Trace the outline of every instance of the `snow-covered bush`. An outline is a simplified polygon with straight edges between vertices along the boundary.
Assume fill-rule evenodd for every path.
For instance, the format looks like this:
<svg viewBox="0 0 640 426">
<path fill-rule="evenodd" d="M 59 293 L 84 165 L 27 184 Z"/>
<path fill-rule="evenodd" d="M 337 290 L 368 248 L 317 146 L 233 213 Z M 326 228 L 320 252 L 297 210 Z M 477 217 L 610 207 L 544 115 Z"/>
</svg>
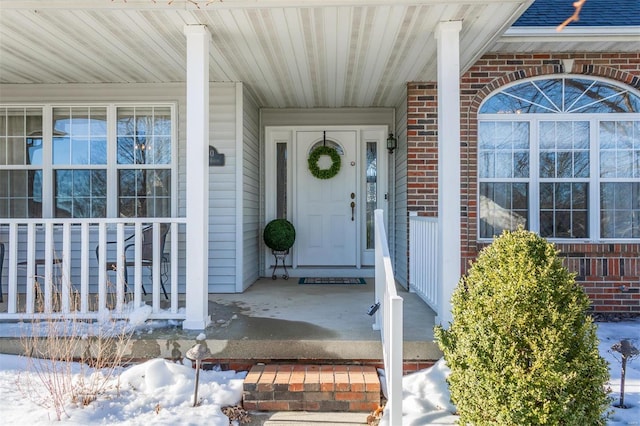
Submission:
<svg viewBox="0 0 640 426">
<path fill-rule="evenodd" d="M 554 246 L 533 233 L 520 229 L 513 232 L 505 232 L 481 253 L 467 275 L 461 279 L 452 299 L 453 322 L 448 330 L 436 327 L 436 337 L 452 372 L 448 379 L 451 395 L 460 415 L 460 424 L 525 425 L 604 425 L 608 399 L 604 386 L 608 378 L 607 364 L 599 354 L 595 325 L 587 314 L 589 300 L 570 272 L 563 267 Z"/>
</svg>

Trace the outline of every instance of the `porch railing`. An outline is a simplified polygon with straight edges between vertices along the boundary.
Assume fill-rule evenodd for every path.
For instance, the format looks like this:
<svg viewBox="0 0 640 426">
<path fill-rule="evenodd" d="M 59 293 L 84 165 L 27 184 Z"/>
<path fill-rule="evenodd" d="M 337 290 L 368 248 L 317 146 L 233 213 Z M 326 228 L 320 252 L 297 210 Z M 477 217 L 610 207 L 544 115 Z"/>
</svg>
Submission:
<svg viewBox="0 0 640 426">
<path fill-rule="evenodd" d="M 380 329 L 383 348 L 386 387 L 388 400 L 384 410 L 388 412 L 389 425 L 400 425 L 402 421 L 402 407 L 403 391 L 402 387 L 403 357 L 403 299 L 398 296 L 388 246 L 388 242 L 384 225 L 382 210 L 375 210 L 375 297 L 379 307 L 376 313 L 376 322 L 373 329 Z"/>
<path fill-rule="evenodd" d="M 439 293 L 440 289 L 438 283 L 438 218 L 411 216 L 409 222 L 409 285 L 410 291 L 414 292 L 437 313 L 439 313 Z"/>
<path fill-rule="evenodd" d="M 151 265 L 145 284 L 150 293 L 151 310 L 150 319 L 185 319 L 184 309 L 180 309 L 178 296 L 180 279 L 179 272 L 184 270 L 184 256 L 179 256 L 186 220 L 182 218 L 113 219 L 0 219 L 0 242 L 6 246 L 1 290 L 7 295 L 6 310 L 0 311 L 0 319 L 23 319 L 64 317 L 71 314 L 81 319 L 97 319 L 106 314 L 113 318 L 128 318 L 143 302 L 143 268 Z M 153 245 L 151 262 L 143 262 L 143 231 L 150 225 Z M 160 253 L 162 225 L 170 225 L 166 236 L 165 253 Z M 164 280 L 168 289 L 168 301 L 161 301 L 161 284 Z M 127 244 L 133 244 L 129 257 L 125 259 L 124 252 Z M 113 264 L 113 273 L 107 269 L 108 262 Z M 124 281 L 128 264 L 129 282 Z"/>
</svg>

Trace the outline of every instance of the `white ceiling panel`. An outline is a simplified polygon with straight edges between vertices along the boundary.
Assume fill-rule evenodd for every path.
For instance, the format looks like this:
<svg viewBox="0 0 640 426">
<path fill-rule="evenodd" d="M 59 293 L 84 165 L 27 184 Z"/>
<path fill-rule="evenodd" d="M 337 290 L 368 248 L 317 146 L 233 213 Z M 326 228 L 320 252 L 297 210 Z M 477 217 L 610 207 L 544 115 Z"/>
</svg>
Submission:
<svg viewBox="0 0 640 426">
<path fill-rule="evenodd" d="M 192 2 L 152 0 L 0 0 L 0 84 L 143 82 L 181 82 L 185 80 L 186 43 L 183 31 L 184 24 L 205 24 L 212 35 L 210 50 L 210 81 L 242 81 L 263 107 L 344 107 L 395 106 L 403 96 L 407 81 L 436 81 L 436 47 L 434 31 L 439 21 L 462 20 L 460 66 L 469 67 L 523 11 L 532 0 L 377 1 L 355 0 L 314 1 L 308 0 L 228 0 L 208 4 L 201 0 L 199 9 Z"/>
</svg>

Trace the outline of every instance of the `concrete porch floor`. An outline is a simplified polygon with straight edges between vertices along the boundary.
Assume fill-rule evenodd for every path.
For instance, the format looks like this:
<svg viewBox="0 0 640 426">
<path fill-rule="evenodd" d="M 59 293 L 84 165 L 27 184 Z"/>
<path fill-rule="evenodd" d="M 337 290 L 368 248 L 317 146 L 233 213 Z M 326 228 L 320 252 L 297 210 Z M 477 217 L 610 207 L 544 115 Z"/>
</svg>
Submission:
<svg viewBox="0 0 640 426">
<path fill-rule="evenodd" d="M 382 361 L 380 332 L 372 329 L 373 319 L 366 311 L 374 302 L 374 278 L 366 278 L 366 285 L 299 285 L 296 276 L 287 280 L 281 279 L 261 278 L 242 294 L 209 294 L 209 313 L 213 322 L 203 332 L 214 362 L 230 368 L 241 368 L 243 362 L 247 365 L 258 362 L 304 361 L 309 362 L 338 362 L 365 361 L 373 363 Z M 441 358 L 441 353 L 433 339 L 434 313 L 418 296 L 399 287 L 398 292 L 404 300 L 404 364 L 416 363 L 415 369 Z M 132 339 L 130 357 L 136 361 L 157 357 L 180 359 L 193 346 L 200 331 L 186 331 L 177 326 L 165 327 L 151 327 L 146 331 L 136 332 Z M 0 336 L 0 353 L 22 353 L 18 336 Z"/>
<path fill-rule="evenodd" d="M 321 359 L 348 360 L 381 359 L 380 331 L 372 330 L 373 318 L 367 314 L 367 310 L 374 302 L 374 278 L 367 278 L 365 285 L 299 285 L 298 278 L 292 277 L 288 280 L 261 278 L 242 294 L 210 294 L 209 299 L 209 310 L 213 323 L 206 331 L 207 339 L 232 341 L 246 350 L 243 354 L 253 357 L 277 359 Z M 419 361 L 436 360 L 442 356 L 433 340 L 434 313 L 418 296 L 399 287 L 398 292 L 403 299 L 404 321 L 404 352 L 406 360 Z"/>
</svg>

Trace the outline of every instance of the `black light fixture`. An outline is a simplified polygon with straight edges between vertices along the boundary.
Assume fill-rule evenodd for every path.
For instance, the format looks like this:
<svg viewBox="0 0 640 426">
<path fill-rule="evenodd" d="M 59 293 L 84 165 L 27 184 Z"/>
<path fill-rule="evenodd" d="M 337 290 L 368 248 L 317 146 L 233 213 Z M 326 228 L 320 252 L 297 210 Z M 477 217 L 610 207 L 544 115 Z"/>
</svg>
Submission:
<svg viewBox="0 0 640 426">
<path fill-rule="evenodd" d="M 397 147 L 397 140 L 394 136 L 393 133 L 389 133 L 389 135 L 387 139 L 387 148 L 390 154 L 394 153 L 393 152 Z"/>
</svg>

